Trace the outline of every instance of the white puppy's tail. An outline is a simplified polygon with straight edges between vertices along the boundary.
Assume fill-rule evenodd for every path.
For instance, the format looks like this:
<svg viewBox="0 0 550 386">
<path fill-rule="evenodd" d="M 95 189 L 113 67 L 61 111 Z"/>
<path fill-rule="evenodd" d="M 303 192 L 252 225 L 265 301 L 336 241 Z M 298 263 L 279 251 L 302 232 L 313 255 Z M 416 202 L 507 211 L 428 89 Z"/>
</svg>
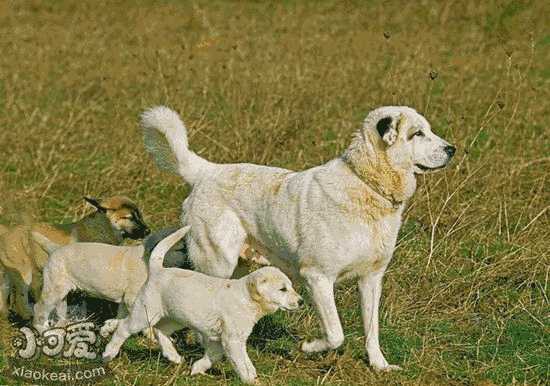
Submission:
<svg viewBox="0 0 550 386">
<path fill-rule="evenodd" d="M 190 230 L 190 226 L 186 226 L 179 229 L 160 241 L 154 248 L 151 253 L 149 261 L 149 275 L 153 274 L 163 269 L 163 262 L 165 254 Z"/>
<path fill-rule="evenodd" d="M 157 106 L 144 111 L 141 116 L 141 123 L 143 130 L 145 148 L 152 156 L 160 169 L 174 173 L 180 174 L 186 182 L 192 185 L 208 162 L 191 151 L 188 147 L 187 129 L 177 113 L 169 108 L 164 106 Z"/>
<path fill-rule="evenodd" d="M 36 242 L 41 246 L 48 255 L 50 254 L 57 249 L 59 249 L 62 245 L 53 242 L 46 237 L 40 233 L 35 231 L 31 232 L 33 240 Z"/>
</svg>

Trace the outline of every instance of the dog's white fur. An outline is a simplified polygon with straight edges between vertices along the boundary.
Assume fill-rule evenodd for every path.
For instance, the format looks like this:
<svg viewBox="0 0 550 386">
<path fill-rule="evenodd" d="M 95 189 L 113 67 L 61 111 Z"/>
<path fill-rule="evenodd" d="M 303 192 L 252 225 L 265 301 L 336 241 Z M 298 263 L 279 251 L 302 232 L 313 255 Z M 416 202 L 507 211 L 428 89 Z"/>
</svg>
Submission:
<svg viewBox="0 0 550 386">
<path fill-rule="evenodd" d="M 70 291 L 79 289 L 92 296 L 111 301 L 119 304 L 117 319 L 107 321 L 101 331 L 102 336 L 106 336 L 116 328 L 117 320 L 125 317 L 147 277 L 147 266 L 143 259 L 144 251 L 144 245 L 126 246 L 117 246 L 99 243 L 79 242 L 60 247 L 50 241 L 39 233 L 33 232 L 32 236 L 39 243 L 46 248 L 50 255 L 43 272 L 44 283 L 40 301 L 34 306 L 34 318 L 33 325 L 40 332 L 50 327 L 49 318 L 51 313 L 55 308 L 60 324 L 64 323 L 66 316 L 66 297 Z"/>
<path fill-rule="evenodd" d="M 177 161 L 175 169 L 193 189 L 183 204 L 182 224 L 192 226 L 186 238 L 189 256 L 197 270 L 220 277 L 230 277 L 236 265 L 241 246 L 247 242 L 287 273 L 304 279 L 310 291 L 321 321 L 325 337 L 301 345 L 305 352 L 315 352 L 336 348 L 342 344 L 344 336 L 334 300 L 333 285 L 343 278 L 358 278 L 366 339 L 366 347 L 371 365 L 378 370 L 389 370 L 399 367 L 389 365 L 380 349 L 378 331 L 378 312 L 383 275 L 392 256 L 406 203 L 416 189 L 415 175 L 444 167 L 453 155 L 455 148 L 433 133 L 427 120 L 412 108 L 396 106 L 381 107 L 371 112 L 343 155 L 324 164 L 301 172 L 250 164 L 216 164 L 203 159 L 188 148 L 186 128 L 176 112 L 162 106 L 145 111 L 142 118 L 146 144 L 159 139 L 154 137 L 158 131 L 164 135 Z M 151 147 L 153 155 L 158 159 L 160 154 Z"/>
<path fill-rule="evenodd" d="M 163 259 L 166 251 L 188 231 L 190 227 L 184 227 L 165 238 L 154 248 L 149 264 L 149 276 L 133 305 L 129 317 L 120 322 L 103 355 L 104 360 L 108 361 L 116 356 L 125 340 L 131 335 L 149 326 L 155 326 L 155 334 L 165 357 L 174 363 L 181 363 L 181 359 L 169 337 L 176 330 L 189 326 L 201 334 L 201 340 L 205 350 L 204 356 L 193 364 L 191 374 L 203 373 L 225 354 L 243 382 L 254 383 L 256 378 L 256 371 L 247 354 L 246 341 L 256 323 L 260 318 L 281 308 L 289 310 L 296 309 L 301 301 L 301 297 L 295 292 L 289 279 L 279 269 L 272 267 L 262 268 L 238 280 L 220 279 L 192 271 L 173 268 L 163 268 Z"/>
</svg>

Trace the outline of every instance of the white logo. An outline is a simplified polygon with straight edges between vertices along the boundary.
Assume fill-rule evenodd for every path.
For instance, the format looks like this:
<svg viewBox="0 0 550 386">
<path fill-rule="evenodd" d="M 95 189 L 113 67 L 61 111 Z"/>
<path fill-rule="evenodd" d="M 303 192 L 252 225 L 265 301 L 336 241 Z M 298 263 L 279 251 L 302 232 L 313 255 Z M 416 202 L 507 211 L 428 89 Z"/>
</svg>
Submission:
<svg viewBox="0 0 550 386">
<path fill-rule="evenodd" d="M 16 337 L 13 341 L 13 346 L 18 349 L 18 356 L 24 359 L 29 359 L 38 356 L 42 353 L 50 357 L 54 357 L 62 355 L 65 358 L 75 358 L 96 359 L 96 353 L 92 351 L 93 346 L 97 341 L 93 322 L 79 322 L 68 326 L 64 328 L 58 327 L 46 330 L 42 335 L 28 327 L 23 327 L 19 329 L 24 337 Z"/>
</svg>

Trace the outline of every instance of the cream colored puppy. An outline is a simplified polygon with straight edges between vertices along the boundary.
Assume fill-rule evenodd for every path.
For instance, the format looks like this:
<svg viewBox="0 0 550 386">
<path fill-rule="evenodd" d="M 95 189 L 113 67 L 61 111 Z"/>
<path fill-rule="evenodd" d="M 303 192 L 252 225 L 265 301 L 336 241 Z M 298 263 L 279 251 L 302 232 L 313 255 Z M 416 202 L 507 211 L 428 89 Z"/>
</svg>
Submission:
<svg viewBox="0 0 550 386">
<path fill-rule="evenodd" d="M 279 269 L 272 267 L 264 267 L 238 280 L 222 279 L 187 270 L 168 268 L 163 268 L 163 258 L 169 248 L 186 234 L 190 227 L 184 227 L 165 238 L 153 250 L 149 264 L 149 276 L 133 305 L 129 317 L 120 322 L 103 355 L 104 361 L 109 361 L 117 355 L 122 345 L 128 337 L 150 326 L 155 327 L 154 331 L 164 356 L 172 362 L 181 363 L 181 358 L 168 337 L 175 331 L 187 326 L 201 333 L 205 355 L 193 364 L 191 374 L 203 373 L 225 354 L 243 382 L 254 383 L 256 378 L 256 371 L 246 351 L 246 341 L 257 321 L 264 316 L 280 309 L 291 310 L 298 308 L 302 301 L 301 297 L 295 292 L 289 279 Z"/>
<path fill-rule="evenodd" d="M 40 301 L 35 305 L 33 325 L 39 332 L 49 328 L 49 317 L 54 308 L 61 323 L 66 318 L 66 297 L 72 290 L 81 290 L 89 295 L 114 302 L 120 304 L 117 318 L 124 317 L 137 295 L 147 276 L 147 266 L 143 259 L 144 251 L 144 245 L 128 246 L 116 246 L 99 243 L 74 243 L 58 248 L 54 245 L 49 245 L 48 240 L 40 234 L 33 232 L 32 237 L 43 246 L 47 246 L 51 253 L 43 272 L 44 283 Z"/>
<path fill-rule="evenodd" d="M 416 189 L 416 176 L 444 168 L 455 154 L 455 148 L 432 131 L 429 122 L 414 109 L 404 106 L 384 106 L 371 111 L 343 154 L 321 165 L 302 171 L 295 171 L 246 163 L 220 164 L 208 161 L 190 150 L 185 126 L 176 112 L 161 106 L 146 111 L 142 116 L 145 144 L 161 167 L 177 172 L 192 188 L 183 205 L 182 225 L 191 225 L 191 230 L 186 237 L 189 257 L 197 271 L 220 277 L 230 277 L 237 266 L 239 252 L 244 243 L 248 243 L 284 271 L 305 281 L 320 318 L 323 337 L 301 344 L 304 352 L 316 352 L 336 348 L 344 342 L 344 336 L 334 297 L 334 283 L 349 278 L 358 280 L 369 363 L 377 370 L 390 370 L 399 368 L 388 363 L 380 348 L 378 330 L 378 313 L 384 273 L 392 257 L 405 208 Z M 165 138 L 170 146 L 162 146 Z"/>
</svg>

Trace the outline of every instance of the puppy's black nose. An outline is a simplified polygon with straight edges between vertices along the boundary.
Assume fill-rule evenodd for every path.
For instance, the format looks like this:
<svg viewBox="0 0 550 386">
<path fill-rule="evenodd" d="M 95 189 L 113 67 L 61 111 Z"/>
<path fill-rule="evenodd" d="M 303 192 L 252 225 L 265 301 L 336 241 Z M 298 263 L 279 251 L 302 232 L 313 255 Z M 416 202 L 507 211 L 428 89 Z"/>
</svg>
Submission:
<svg viewBox="0 0 550 386">
<path fill-rule="evenodd" d="M 298 301 L 298 305 L 301 306 L 305 303 L 304 302 L 303 298 L 300 298 Z"/>
<path fill-rule="evenodd" d="M 455 154 L 456 150 L 455 146 L 449 145 L 445 147 L 444 150 L 449 157 L 451 157 Z"/>
</svg>

